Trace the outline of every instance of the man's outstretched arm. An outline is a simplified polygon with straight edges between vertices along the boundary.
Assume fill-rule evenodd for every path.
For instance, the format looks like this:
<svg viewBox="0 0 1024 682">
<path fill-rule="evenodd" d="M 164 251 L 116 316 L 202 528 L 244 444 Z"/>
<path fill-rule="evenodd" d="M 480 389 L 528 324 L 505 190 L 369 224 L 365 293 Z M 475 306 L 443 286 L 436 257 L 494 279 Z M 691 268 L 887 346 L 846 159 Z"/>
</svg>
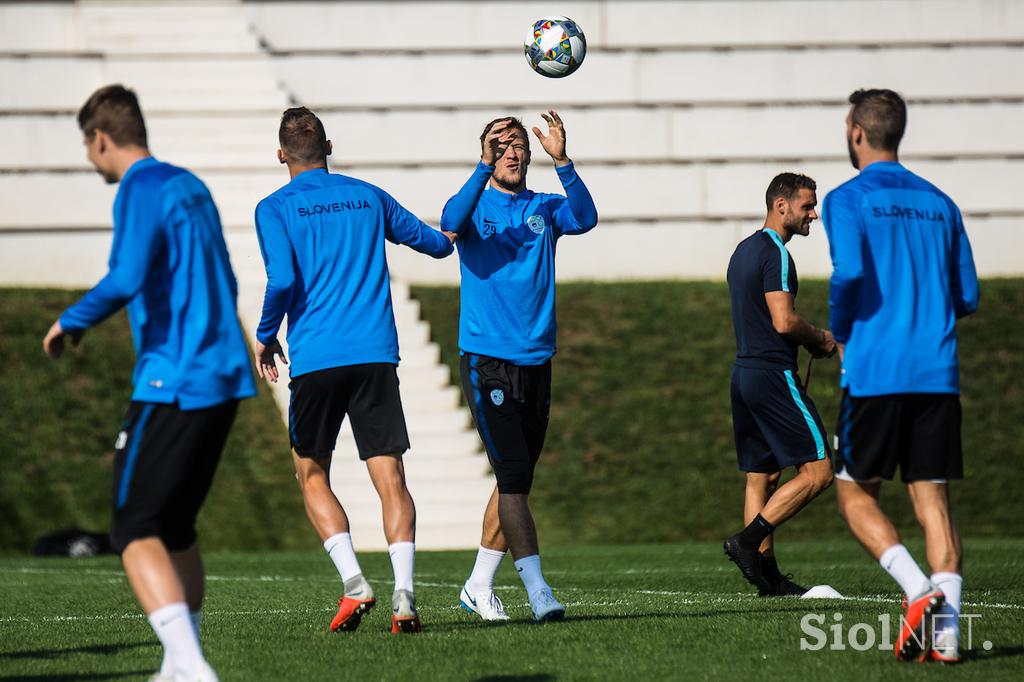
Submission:
<svg viewBox="0 0 1024 682">
<path fill-rule="evenodd" d="M 63 336 L 70 334 L 75 345 L 87 329 L 98 324 L 128 303 L 142 287 L 152 261 L 161 247 L 159 201 L 144 201 L 126 197 L 124 213 L 115 224 L 108 271 L 105 277 L 75 304 L 66 310 L 51 327 L 43 341 L 44 351 L 52 357 L 59 357 L 63 351 Z"/>
</svg>

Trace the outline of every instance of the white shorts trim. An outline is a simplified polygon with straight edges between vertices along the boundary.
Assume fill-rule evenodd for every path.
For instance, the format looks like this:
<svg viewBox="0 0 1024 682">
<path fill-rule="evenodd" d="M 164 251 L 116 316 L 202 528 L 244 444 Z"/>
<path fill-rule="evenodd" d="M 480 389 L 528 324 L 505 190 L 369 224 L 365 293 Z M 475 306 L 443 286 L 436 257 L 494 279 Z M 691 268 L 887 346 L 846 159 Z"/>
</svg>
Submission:
<svg viewBox="0 0 1024 682">
<path fill-rule="evenodd" d="M 875 477 L 868 479 L 856 479 L 849 473 L 844 464 L 839 471 L 835 475 L 835 479 L 857 483 L 877 483 L 883 480 L 881 477 Z M 920 479 L 917 481 L 908 481 L 911 483 L 920 481 L 938 484 L 947 484 L 949 480 L 943 479 Z"/>
</svg>

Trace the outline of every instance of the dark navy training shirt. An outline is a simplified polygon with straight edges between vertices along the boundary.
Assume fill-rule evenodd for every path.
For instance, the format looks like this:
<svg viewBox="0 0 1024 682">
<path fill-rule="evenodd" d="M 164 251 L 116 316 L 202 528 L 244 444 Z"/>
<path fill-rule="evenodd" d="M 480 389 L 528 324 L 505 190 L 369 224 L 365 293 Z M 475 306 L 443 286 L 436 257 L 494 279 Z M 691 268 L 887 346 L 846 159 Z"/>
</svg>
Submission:
<svg viewBox="0 0 1024 682">
<path fill-rule="evenodd" d="M 845 343 L 842 383 L 854 397 L 903 393 L 960 393 L 955 320 L 976 311 L 979 300 L 979 285 L 970 245 L 957 204 L 936 187 L 895 162 L 875 162 L 826 196 L 821 214 L 830 245 L 833 269 L 830 285 L 831 329 L 837 343 Z"/>
<path fill-rule="evenodd" d="M 597 226 L 598 216 L 592 197 L 571 163 L 555 169 L 567 196 L 536 193 L 527 189 L 519 194 L 509 194 L 488 186 L 495 167 L 480 163 L 464 186 L 443 208 L 441 228 L 459 234 L 457 242 L 461 264 L 461 297 L 459 347 L 461 351 L 499 358 L 518 365 L 539 365 L 548 361 L 556 352 L 555 263 L 556 242 L 561 236 L 582 234 Z"/>
<path fill-rule="evenodd" d="M 134 163 L 122 177 L 113 208 L 113 239 L 107 276 L 59 318 L 66 332 L 85 330 L 126 305 L 137 358 L 133 376 L 133 400 L 166 404 L 177 403 L 182 410 L 199 409 L 256 394 L 248 351 L 238 319 L 236 306 L 237 286 L 223 236 L 218 211 L 206 186 L 189 171 L 147 157 Z"/>
<path fill-rule="evenodd" d="M 275 339 L 286 314 L 288 318 L 288 340 L 292 377 L 323 369 L 367 363 L 399 363 L 398 341 L 391 300 L 389 275 L 385 253 L 385 240 L 405 245 L 439 259 L 452 253 L 453 245 L 441 232 L 420 221 L 383 190 L 367 182 L 317 168 L 298 174 L 289 183 L 260 202 L 255 215 L 257 234 L 268 278 L 262 317 L 256 336 L 264 345 Z"/>
<path fill-rule="evenodd" d="M 731 301 L 733 321 L 737 344 L 736 366 L 767 369 L 796 369 L 799 344 L 789 341 L 775 330 L 765 296 L 767 292 L 784 291 L 797 296 L 798 282 L 795 264 L 779 235 L 773 230 L 765 228 L 744 239 L 737 247 L 729 262 L 727 277 Z"/>
</svg>

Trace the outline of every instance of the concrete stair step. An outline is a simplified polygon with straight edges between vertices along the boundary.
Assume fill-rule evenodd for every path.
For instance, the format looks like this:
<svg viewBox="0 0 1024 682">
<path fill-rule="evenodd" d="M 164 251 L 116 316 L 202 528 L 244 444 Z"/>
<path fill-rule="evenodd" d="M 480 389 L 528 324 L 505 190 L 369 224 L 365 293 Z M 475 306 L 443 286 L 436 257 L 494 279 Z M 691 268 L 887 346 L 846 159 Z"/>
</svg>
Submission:
<svg viewBox="0 0 1024 682">
<path fill-rule="evenodd" d="M 466 549 L 476 548 L 480 542 L 481 530 L 480 519 L 470 522 L 443 524 L 445 523 L 421 522 L 418 518 L 416 544 L 418 551 L 430 551 Z M 376 523 L 354 524 L 350 517 L 350 529 L 356 551 L 386 551 L 387 545 L 379 518 Z M 388 573 L 380 576 L 369 576 L 376 586 L 386 586 L 392 575 Z M 453 592 L 453 599 L 457 598 L 457 587 Z M 465 567 L 468 572 L 471 567 L 471 563 Z M 481 519 L 483 507 L 481 507 Z"/>
<path fill-rule="evenodd" d="M 451 373 L 446 365 L 423 366 L 408 366 L 401 364 L 398 368 L 398 376 L 403 388 L 407 387 L 411 390 L 423 388 L 439 388 L 449 385 Z M 402 341 L 400 332 L 399 342 L 401 347 Z"/>
<path fill-rule="evenodd" d="M 424 390 L 416 390 L 402 386 L 403 409 L 407 416 L 416 412 L 432 412 L 450 409 L 462 409 L 461 404 L 461 390 L 454 386 L 446 386 L 438 389 Z"/>
<path fill-rule="evenodd" d="M 428 459 L 443 459 L 456 456 L 470 456 L 481 452 L 481 445 L 476 432 L 467 430 L 459 433 L 443 434 L 410 434 L 411 449 L 410 456 Z M 358 451 L 350 432 L 346 433 L 344 426 L 335 447 L 335 455 L 339 457 L 358 457 Z"/>
</svg>

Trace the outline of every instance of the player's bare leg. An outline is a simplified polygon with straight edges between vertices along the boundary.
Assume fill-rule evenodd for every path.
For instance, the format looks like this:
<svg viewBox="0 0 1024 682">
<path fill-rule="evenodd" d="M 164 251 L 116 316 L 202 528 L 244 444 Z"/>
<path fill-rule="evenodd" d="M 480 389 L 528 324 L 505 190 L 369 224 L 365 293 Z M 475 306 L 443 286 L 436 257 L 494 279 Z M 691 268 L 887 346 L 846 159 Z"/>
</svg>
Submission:
<svg viewBox="0 0 1024 682">
<path fill-rule="evenodd" d="M 301 457 L 293 450 L 292 455 L 308 518 L 323 541 L 337 534 L 349 532 L 349 523 L 346 513 L 330 487 L 329 473 L 331 462 L 331 456 L 323 458 Z"/>
<path fill-rule="evenodd" d="M 943 594 L 921 570 L 907 549 L 901 544 L 898 532 L 878 504 L 881 482 L 859 482 L 840 480 L 837 486 L 837 496 L 840 512 L 858 541 L 900 585 L 906 596 L 904 604 L 905 613 L 895 647 L 896 657 L 906 660 L 914 658 L 920 653 L 929 654 L 930 634 L 924 630 L 931 615 L 938 612 L 944 599 Z"/>
<path fill-rule="evenodd" d="M 539 550 L 536 528 L 529 506 L 528 494 L 499 494 L 498 505 L 498 514 L 501 528 L 508 543 L 513 559 L 518 559 L 538 554 Z"/>
<path fill-rule="evenodd" d="M 329 626 L 330 631 L 349 631 L 357 628 L 363 615 L 373 608 L 375 601 L 373 589 L 365 579 L 357 560 L 349 531 L 349 521 L 341 504 L 331 489 L 329 476 L 331 457 L 316 458 L 300 456 L 292 449 L 292 455 L 308 518 L 321 539 L 340 576 L 344 586 L 344 593 L 338 602 L 339 609 Z"/>
<path fill-rule="evenodd" d="M 415 525 L 416 515 L 414 501 L 406 486 L 402 456 L 390 455 L 371 457 L 366 462 L 371 480 L 381 500 L 384 532 L 389 545 L 398 542 L 413 542 L 415 537 Z"/>
<path fill-rule="evenodd" d="M 836 492 L 840 515 L 844 518 L 856 540 L 877 560 L 887 549 L 900 543 L 900 537 L 895 527 L 878 505 L 881 482 L 858 482 L 839 480 L 836 484 Z"/>
<path fill-rule="evenodd" d="M 499 494 L 497 487 L 495 486 L 484 512 L 482 525 L 481 546 L 495 551 L 506 552 L 509 547 L 501 526 L 498 508 Z"/>
<path fill-rule="evenodd" d="M 135 540 L 129 543 L 122 554 L 122 558 L 127 578 L 143 610 L 148 614 L 166 605 L 185 601 L 185 590 L 163 542 L 156 536 Z"/>
<path fill-rule="evenodd" d="M 759 513 L 763 510 L 769 499 L 776 492 L 782 472 L 761 473 L 757 472 L 747 472 L 744 501 L 743 522 L 745 526 L 750 524 Z M 764 555 L 769 556 L 773 555 L 773 534 L 769 534 L 758 549 Z"/>
<path fill-rule="evenodd" d="M 962 548 L 959 534 L 951 518 L 947 482 L 915 481 L 908 484 L 908 491 L 918 520 L 925 533 L 927 557 L 931 570 L 931 582 L 944 594 L 944 602 L 934 613 L 931 658 L 946 663 L 960 662 L 959 645 L 959 621 L 962 587 Z"/>
<path fill-rule="evenodd" d="M 197 542 L 187 549 L 182 551 L 168 553 L 178 575 L 184 590 L 186 602 L 191 612 L 196 613 L 201 610 L 205 594 L 205 583 L 204 568 Z"/>
<path fill-rule="evenodd" d="M 494 592 L 494 578 L 508 549 L 508 545 L 501 527 L 498 508 L 499 493 L 496 485 L 484 511 L 480 545 L 471 575 L 464 585 L 460 593 L 460 604 L 463 609 L 488 621 L 508 620 L 508 616 L 500 599 Z"/>
<path fill-rule="evenodd" d="M 179 674 L 186 675 L 191 679 L 216 680 L 216 676 L 203 657 L 193 619 L 186 601 L 186 590 L 173 561 L 162 540 L 157 537 L 146 537 L 129 542 L 121 555 L 126 577 L 164 648 L 165 660 L 160 672 L 169 675 Z"/>
<path fill-rule="evenodd" d="M 724 544 L 725 553 L 737 566 L 748 581 L 757 587 L 761 596 L 779 595 L 781 582 L 786 579 L 781 575 L 773 558 L 766 563 L 760 551 L 777 526 L 789 519 L 832 484 L 833 478 L 832 466 L 829 457 L 798 465 L 796 475 L 768 496 L 764 507 L 757 512 L 741 532 L 728 538 Z M 753 481 L 756 496 L 759 482 L 762 496 L 767 493 L 768 479 L 760 480 L 755 477 Z M 800 586 L 787 581 L 785 594 L 801 594 L 803 590 Z M 748 477 L 748 487 L 752 483 Z M 768 573 L 764 570 L 767 565 Z"/>
<path fill-rule="evenodd" d="M 499 493 L 498 512 L 501 527 L 510 549 L 518 572 L 526 587 L 534 618 L 539 621 L 559 620 L 564 616 L 565 608 L 554 596 L 541 571 L 539 551 L 536 528 L 529 506 L 527 494 Z"/>
<path fill-rule="evenodd" d="M 197 542 L 185 550 L 169 553 L 170 559 L 184 589 L 185 600 L 189 610 L 193 627 L 198 639 L 200 635 L 200 627 L 201 609 L 205 594 L 205 578 L 203 565 Z M 166 650 L 159 674 L 169 678 L 173 677 L 173 661 Z"/>
<path fill-rule="evenodd" d="M 778 489 L 770 498 L 759 514 L 774 527 L 776 527 L 793 516 L 832 484 L 834 476 L 830 459 L 826 458 L 797 466 L 797 474 Z"/>
<path fill-rule="evenodd" d="M 415 552 L 415 505 L 406 485 L 403 461 L 400 454 L 371 457 L 366 461 L 370 477 L 381 501 L 384 530 L 387 541 L 395 578 L 393 598 L 392 633 L 411 633 L 421 631 L 422 627 L 417 613 L 413 588 L 413 572 Z"/>
<path fill-rule="evenodd" d="M 746 475 L 746 484 L 744 502 L 744 526 L 749 525 L 763 509 L 771 497 L 777 490 L 781 472 L 762 473 L 749 471 Z M 774 588 L 769 592 L 760 592 L 761 596 L 778 596 L 801 595 L 806 592 L 806 588 L 792 581 L 790 576 L 781 574 L 774 552 L 774 533 L 770 533 L 758 547 L 761 557 L 761 573 Z"/>
</svg>

